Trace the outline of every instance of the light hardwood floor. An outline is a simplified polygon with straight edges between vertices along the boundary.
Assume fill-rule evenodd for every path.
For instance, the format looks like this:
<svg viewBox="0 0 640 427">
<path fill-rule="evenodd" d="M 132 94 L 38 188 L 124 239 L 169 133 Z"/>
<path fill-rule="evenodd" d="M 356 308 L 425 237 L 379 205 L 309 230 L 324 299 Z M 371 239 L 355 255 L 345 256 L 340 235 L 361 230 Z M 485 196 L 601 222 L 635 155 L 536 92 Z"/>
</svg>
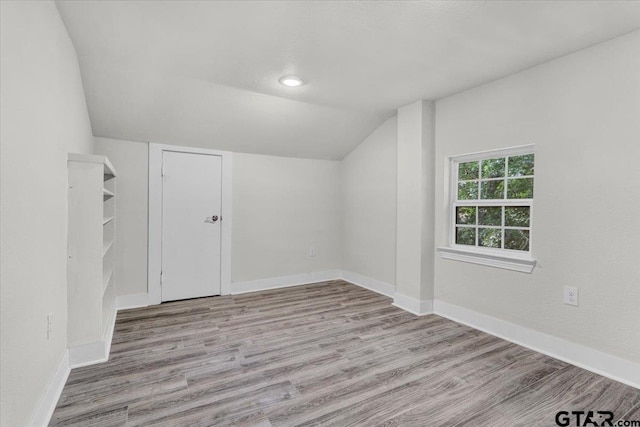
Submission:
<svg viewBox="0 0 640 427">
<path fill-rule="evenodd" d="M 555 426 L 555 413 L 561 410 L 606 410 L 615 412 L 616 418 L 640 418 L 640 391 L 435 315 L 418 317 L 391 306 L 391 299 L 342 281 L 316 284 L 240 295 L 190 300 L 119 312 L 109 362 L 72 370 L 52 419 L 51 426 L 199 426 L 222 425 L 265 426 L 326 425 L 339 426 Z"/>
</svg>

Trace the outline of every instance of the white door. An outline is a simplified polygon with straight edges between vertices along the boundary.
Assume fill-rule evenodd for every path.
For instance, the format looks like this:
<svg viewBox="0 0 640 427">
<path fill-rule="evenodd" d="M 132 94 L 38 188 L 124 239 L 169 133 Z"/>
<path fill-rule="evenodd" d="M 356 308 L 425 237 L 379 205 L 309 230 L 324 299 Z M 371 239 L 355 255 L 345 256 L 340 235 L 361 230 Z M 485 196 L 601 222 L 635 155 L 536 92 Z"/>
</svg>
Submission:
<svg viewBox="0 0 640 427">
<path fill-rule="evenodd" d="M 177 152 L 163 151 L 162 230 L 161 300 L 168 301 L 215 295 L 220 295 L 221 269 L 221 191 L 222 165 L 220 156 Z"/>
</svg>

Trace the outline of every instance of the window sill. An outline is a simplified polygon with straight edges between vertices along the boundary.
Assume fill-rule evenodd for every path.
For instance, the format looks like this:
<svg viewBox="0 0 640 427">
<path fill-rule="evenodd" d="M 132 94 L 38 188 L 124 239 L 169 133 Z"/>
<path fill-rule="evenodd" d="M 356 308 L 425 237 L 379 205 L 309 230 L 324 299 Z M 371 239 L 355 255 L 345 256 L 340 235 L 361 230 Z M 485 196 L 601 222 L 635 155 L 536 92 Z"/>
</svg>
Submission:
<svg viewBox="0 0 640 427">
<path fill-rule="evenodd" d="M 527 273 L 531 273 L 536 264 L 536 260 L 493 254 L 488 254 L 451 248 L 452 247 L 438 247 L 441 258 L 483 265 L 498 268 L 522 272 Z"/>
</svg>

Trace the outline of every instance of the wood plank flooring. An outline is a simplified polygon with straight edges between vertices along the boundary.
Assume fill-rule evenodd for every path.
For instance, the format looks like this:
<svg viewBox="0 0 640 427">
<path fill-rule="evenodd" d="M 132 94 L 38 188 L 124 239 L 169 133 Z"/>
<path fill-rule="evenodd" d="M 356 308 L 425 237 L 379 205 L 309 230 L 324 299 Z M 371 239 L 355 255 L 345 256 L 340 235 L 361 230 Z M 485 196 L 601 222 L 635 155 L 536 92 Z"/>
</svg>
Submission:
<svg viewBox="0 0 640 427">
<path fill-rule="evenodd" d="M 342 281 L 323 283 L 248 294 L 190 300 L 119 312 L 109 362 L 72 370 L 51 421 L 52 426 L 308 426 L 555 426 L 555 413 L 561 410 L 612 410 L 617 419 L 640 419 L 640 391 L 435 315 L 418 317 L 390 305 L 391 299 Z"/>
</svg>

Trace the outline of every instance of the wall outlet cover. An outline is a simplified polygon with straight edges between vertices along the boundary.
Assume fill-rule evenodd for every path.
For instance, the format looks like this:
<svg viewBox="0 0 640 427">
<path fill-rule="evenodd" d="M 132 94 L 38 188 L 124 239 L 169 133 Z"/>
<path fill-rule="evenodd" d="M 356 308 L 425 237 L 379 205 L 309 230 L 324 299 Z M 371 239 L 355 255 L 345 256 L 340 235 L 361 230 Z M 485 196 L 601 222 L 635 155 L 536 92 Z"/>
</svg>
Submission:
<svg viewBox="0 0 640 427">
<path fill-rule="evenodd" d="M 578 298 L 578 289 L 577 287 L 565 286 L 564 289 L 564 304 L 575 306 L 578 306 L 579 299 Z"/>
</svg>

